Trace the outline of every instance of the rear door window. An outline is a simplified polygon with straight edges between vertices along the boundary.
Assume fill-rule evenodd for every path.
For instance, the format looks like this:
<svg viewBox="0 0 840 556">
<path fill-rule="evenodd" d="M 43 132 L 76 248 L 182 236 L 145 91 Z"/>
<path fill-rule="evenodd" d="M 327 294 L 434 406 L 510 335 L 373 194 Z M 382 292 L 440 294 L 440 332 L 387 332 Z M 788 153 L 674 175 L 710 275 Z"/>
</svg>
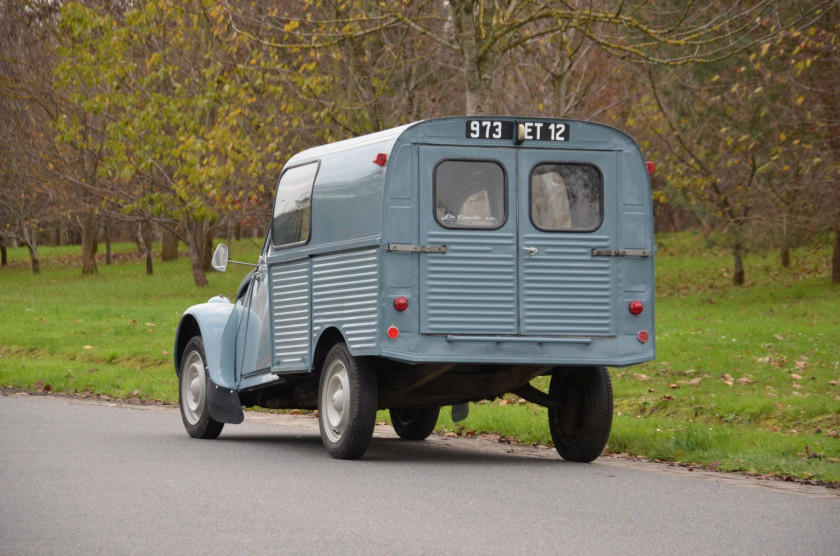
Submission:
<svg viewBox="0 0 840 556">
<path fill-rule="evenodd" d="M 602 221 L 603 203 L 603 179 L 601 173 L 595 166 L 589 164 L 552 163 L 536 165 L 531 175 L 530 181 L 531 201 L 530 205 L 531 219 L 535 227 L 543 231 L 592 231 L 600 227 Z"/>
<path fill-rule="evenodd" d="M 462 229 L 497 229 L 503 226 L 507 218 L 506 193 L 506 178 L 504 168 L 496 162 L 490 161 L 444 160 L 436 166 L 434 178 L 435 216 L 438 223 L 445 228 Z"/>
<path fill-rule="evenodd" d="M 312 191 L 319 163 L 315 162 L 288 169 L 282 176 L 278 185 L 272 222 L 272 242 L 274 246 L 282 246 L 308 242 L 310 233 L 311 219 L 311 203 Z"/>
</svg>

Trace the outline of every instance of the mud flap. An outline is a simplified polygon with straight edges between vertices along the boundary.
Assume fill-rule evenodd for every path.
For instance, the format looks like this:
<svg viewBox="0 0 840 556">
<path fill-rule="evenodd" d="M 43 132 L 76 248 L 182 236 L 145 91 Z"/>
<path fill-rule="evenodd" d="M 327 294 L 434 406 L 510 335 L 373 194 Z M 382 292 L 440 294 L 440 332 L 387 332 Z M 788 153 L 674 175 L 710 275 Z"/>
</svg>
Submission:
<svg viewBox="0 0 840 556">
<path fill-rule="evenodd" d="M 469 413 L 469 404 L 465 403 L 463 404 L 457 404 L 451 406 L 451 417 L 453 421 L 457 423 L 466 419 Z"/>
<path fill-rule="evenodd" d="M 210 416 L 215 420 L 222 423 L 239 424 L 244 420 L 244 415 L 239 397 L 236 391 L 216 385 L 211 379 L 209 382 L 207 394 L 207 405 Z"/>
</svg>

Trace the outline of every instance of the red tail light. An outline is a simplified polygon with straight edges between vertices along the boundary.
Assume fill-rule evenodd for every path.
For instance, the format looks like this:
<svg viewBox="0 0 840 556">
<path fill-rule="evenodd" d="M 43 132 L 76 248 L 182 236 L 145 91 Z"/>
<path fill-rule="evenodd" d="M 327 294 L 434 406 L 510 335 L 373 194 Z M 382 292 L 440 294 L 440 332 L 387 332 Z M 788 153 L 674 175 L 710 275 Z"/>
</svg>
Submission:
<svg viewBox="0 0 840 556">
<path fill-rule="evenodd" d="M 406 310 L 409 305 L 408 299 L 403 296 L 399 296 L 394 299 L 393 305 L 396 310 L 401 312 Z"/>
<path fill-rule="evenodd" d="M 651 161 L 646 161 L 646 165 L 648 173 L 651 174 L 654 172 L 655 168 L 655 166 L 653 162 Z"/>
<path fill-rule="evenodd" d="M 629 303 L 629 312 L 634 315 L 639 315 L 644 311 L 644 307 L 643 303 L 639 300 L 634 300 Z"/>
</svg>

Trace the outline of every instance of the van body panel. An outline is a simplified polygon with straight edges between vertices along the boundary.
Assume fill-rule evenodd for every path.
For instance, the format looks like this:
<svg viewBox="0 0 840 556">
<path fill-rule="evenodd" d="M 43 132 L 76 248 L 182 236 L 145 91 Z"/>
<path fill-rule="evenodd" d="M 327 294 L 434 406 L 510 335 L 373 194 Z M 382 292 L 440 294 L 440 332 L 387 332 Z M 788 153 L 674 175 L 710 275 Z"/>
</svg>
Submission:
<svg viewBox="0 0 840 556">
<path fill-rule="evenodd" d="M 291 157 L 282 172 L 316 162 L 305 241 L 274 246 L 270 229 L 257 269 L 222 326 L 219 308 L 191 307 L 190 313 L 220 344 L 207 350 L 212 380 L 241 391 L 317 379 L 316 348 L 327 330 L 337 330 L 353 355 L 393 360 L 397 369 L 460 365 L 480 364 L 483 373 L 532 365 L 541 374 L 555 366 L 583 365 L 626 366 L 655 358 L 652 200 L 649 179 L 640 149 L 628 135 L 603 125 L 579 121 L 498 117 L 456 117 L 425 121 L 308 150 Z M 470 122 L 498 122 L 524 133 L 510 138 L 470 138 Z M 540 126 L 564 128 L 565 136 L 550 141 L 534 132 Z M 627 309 L 632 301 L 642 301 L 645 311 L 634 315 Z M 395 297 L 406 297 L 408 308 L 401 311 L 393 306 Z"/>
</svg>

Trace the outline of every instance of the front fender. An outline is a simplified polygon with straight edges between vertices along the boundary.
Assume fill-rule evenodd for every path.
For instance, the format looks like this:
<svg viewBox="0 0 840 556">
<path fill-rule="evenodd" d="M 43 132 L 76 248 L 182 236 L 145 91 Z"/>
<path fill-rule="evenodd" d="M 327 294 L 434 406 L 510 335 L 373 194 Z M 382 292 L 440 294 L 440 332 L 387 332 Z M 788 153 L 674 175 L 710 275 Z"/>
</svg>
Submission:
<svg viewBox="0 0 840 556">
<path fill-rule="evenodd" d="M 207 368 L 212 383 L 208 385 L 207 400 L 209 413 L 217 421 L 228 423 L 239 423 L 244 419 L 235 383 L 235 363 L 234 359 L 236 339 L 236 334 L 241 316 L 241 306 L 232 303 L 222 296 L 216 296 L 206 303 L 193 306 L 186 310 L 179 323 L 175 338 L 174 357 L 176 374 L 180 375 L 180 364 L 186 345 L 193 336 L 200 335 L 203 341 Z"/>
</svg>

